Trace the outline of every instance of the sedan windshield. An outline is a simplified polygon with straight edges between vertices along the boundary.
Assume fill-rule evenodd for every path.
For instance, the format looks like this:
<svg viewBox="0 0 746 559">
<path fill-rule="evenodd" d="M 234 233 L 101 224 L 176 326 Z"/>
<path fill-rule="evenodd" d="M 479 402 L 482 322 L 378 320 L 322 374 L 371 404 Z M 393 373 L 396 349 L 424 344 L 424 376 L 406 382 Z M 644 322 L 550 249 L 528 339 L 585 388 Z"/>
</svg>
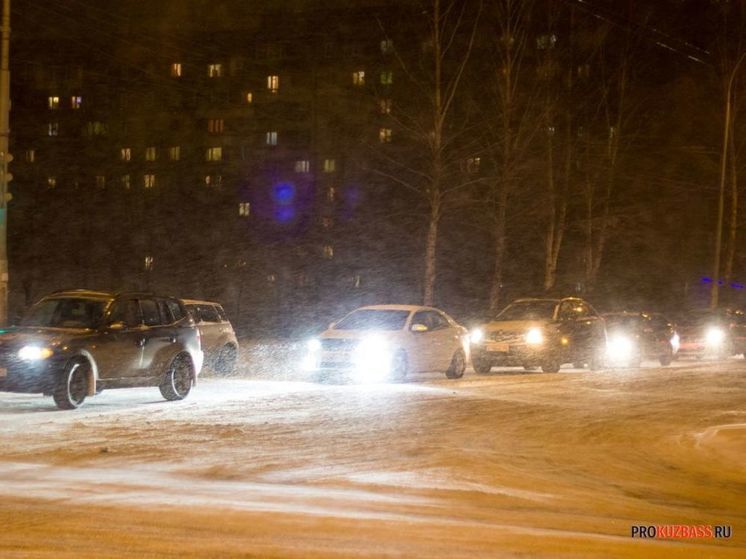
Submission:
<svg viewBox="0 0 746 559">
<path fill-rule="evenodd" d="M 509 305 L 497 316 L 497 320 L 505 321 L 520 320 L 550 320 L 553 318 L 556 305 L 556 301 L 518 301 Z"/>
<path fill-rule="evenodd" d="M 53 299 L 46 299 L 33 306 L 22 321 L 22 326 L 62 328 L 80 328 L 89 329 L 97 327 L 102 317 L 108 301 L 103 300 L 76 298 L 55 298 Z"/>
<path fill-rule="evenodd" d="M 352 312 L 340 321 L 334 328 L 338 330 L 384 330 L 393 331 L 403 329 L 409 315 L 409 311 L 403 310 L 385 310 L 363 309 Z"/>
</svg>

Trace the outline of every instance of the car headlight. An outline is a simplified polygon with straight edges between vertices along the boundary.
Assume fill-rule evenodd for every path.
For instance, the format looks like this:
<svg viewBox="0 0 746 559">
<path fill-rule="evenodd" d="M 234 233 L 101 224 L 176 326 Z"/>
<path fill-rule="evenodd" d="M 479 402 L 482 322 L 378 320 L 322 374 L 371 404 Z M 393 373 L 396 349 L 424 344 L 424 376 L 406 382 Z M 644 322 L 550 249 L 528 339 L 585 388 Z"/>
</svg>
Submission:
<svg viewBox="0 0 746 559">
<path fill-rule="evenodd" d="M 715 327 L 710 327 L 706 332 L 705 339 L 707 344 L 713 346 L 722 344 L 725 339 L 725 332 L 721 328 Z"/>
<path fill-rule="evenodd" d="M 306 345 L 308 352 L 314 353 L 320 351 L 321 349 L 321 343 L 319 339 L 313 338 L 307 341 Z"/>
<path fill-rule="evenodd" d="M 678 333 L 674 333 L 670 341 L 672 349 L 674 353 L 678 352 L 678 351 L 680 347 L 680 337 Z"/>
<path fill-rule="evenodd" d="M 391 349 L 387 341 L 377 336 L 370 336 L 361 340 L 354 352 L 353 359 L 356 371 L 368 378 L 386 377 L 391 371 L 391 366 L 392 358 Z"/>
<path fill-rule="evenodd" d="M 469 335 L 470 342 L 477 344 L 482 342 L 484 338 L 484 333 L 482 329 L 476 328 L 471 331 Z"/>
<path fill-rule="evenodd" d="M 18 353 L 18 357 L 23 360 L 30 361 L 37 361 L 44 360 L 52 356 L 53 352 L 50 348 L 37 346 L 28 345 L 21 348 Z"/>
<path fill-rule="evenodd" d="M 524 337 L 527 344 L 532 345 L 541 345 L 544 341 L 544 334 L 540 328 L 532 328 L 527 331 Z"/>
<path fill-rule="evenodd" d="M 608 339 L 607 344 L 607 354 L 610 360 L 615 361 L 627 361 L 632 358 L 634 350 L 634 343 L 629 337 L 622 335 L 616 335 Z"/>
<path fill-rule="evenodd" d="M 320 364 L 321 344 L 320 340 L 314 338 L 308 340 L 306 343 L 306 350 L 307 350 L 302 362 L 302 368 L 307 371 L 312 371 L 318 368 Z"/>
</svg>

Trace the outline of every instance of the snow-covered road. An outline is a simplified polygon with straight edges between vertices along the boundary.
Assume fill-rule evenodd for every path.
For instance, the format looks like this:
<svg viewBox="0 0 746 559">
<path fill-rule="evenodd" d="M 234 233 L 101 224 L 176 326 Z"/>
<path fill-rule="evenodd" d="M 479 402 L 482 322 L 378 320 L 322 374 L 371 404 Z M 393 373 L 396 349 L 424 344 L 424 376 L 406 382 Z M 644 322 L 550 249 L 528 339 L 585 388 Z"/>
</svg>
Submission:
<svg viewBox="0 0 746 559">
<path fill-rule="evenodd" d="M 725 363 L 691 363 L 678 367 L 596 372 L 564 371 L 556 375 L 512 370 L 449 381 L 436 374 L 393 385 L 317 385 L 263 374 L 260 379 L 203 379 L 187 401 L 164 403 L 156 388 L 104 392 L 75 412 L 56 412 L 50 398 L 0 393 L 0 557 L 382 557 L 746 557 L 746 361 L 736 360 Z M 631 526 L 638 524 L 731 525 L 732 538 L 677 541 L 631 539 Z"/>
</svg>

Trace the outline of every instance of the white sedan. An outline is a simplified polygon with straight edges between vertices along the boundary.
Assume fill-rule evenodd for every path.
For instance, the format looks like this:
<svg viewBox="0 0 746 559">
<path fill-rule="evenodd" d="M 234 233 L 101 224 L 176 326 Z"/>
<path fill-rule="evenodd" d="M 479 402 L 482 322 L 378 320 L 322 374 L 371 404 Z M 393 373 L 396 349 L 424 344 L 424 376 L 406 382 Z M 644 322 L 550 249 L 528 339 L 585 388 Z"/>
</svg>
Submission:
<svg viewBox="0 0 746 559">
<path fill-rule="evenodd" d="M 410 305 L 378 305 L 362 307 L 350 313 L 339 321 L 330 325 L 319 337 L 309 340 L 303 368 L 321 375 L 343 373 L 362 381 L 403 380 L 410 373 L 441 371 L 449 378 L 460 378 L 464 373 L 469 355 L 469 332 L 444 312 L 434 308 Z"/>
</svg>

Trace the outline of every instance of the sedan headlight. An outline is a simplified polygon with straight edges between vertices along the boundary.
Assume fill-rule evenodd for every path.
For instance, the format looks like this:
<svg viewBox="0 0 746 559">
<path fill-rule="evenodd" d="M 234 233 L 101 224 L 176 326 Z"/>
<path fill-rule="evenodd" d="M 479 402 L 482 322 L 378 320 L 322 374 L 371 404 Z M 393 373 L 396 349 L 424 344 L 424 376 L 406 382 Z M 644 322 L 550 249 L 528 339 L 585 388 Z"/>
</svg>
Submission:
<svg viewBox="0 0 746 559">
<path fill-rule="evenodd" d="M 632 359 L 635 347 L 634 343 L 628 336 L 622 335 L 616 335 L 608 339 L 607 344 L 607 354 L 609 359 L 613 362 L 627 362 Z"/>
<path fill-rule="evenodd" d="M 676 353 L 679 351 L 680 345 L 680 337 L 678 333 L 674 333 L 670 341 L 673 352 Z"/>
<path fill-rule="evenodd" d="M 708 346 L 716 346 L 720 345 L 724 342 L 725 338 L 725 332 L 721 328 L 715 327 L 711 327 L 706 331 L 705 340 Z"/>
<path fill-rule="evenodd" d="M 319 366 L 320 361 L 321 345 L 320 340 L 314 338 L 308 340 L 306 343 L 306 353 L 303 359 L 302 365 L 304 370 L 309 371 L 316 370 Z"/>
<path fill-rule="evenodd" d="M 469 335 L 470 342 L 476 344 L 481 343 L 484 338 L 484 333 L 482 329 L 476 328 L 471 331 Z"/>
<path fill-rule="evenodd" d="M 544 334 L 540 328 L 532 328 L 527 331 L 524 337 L 527 344 L 532 345 L 541 345 L 544 341 Z"/>
<path fill-rule="evenodd" d="M 371 336 L 362 339 L 356 348 L 353 355 L 353 361 L 357 372 L 367 378 L 371 379 L 387 377 L 391 373 L 392 355 L 390 346 L 386 340 L 378 336 Z"/>
<path fill-rule="evenodd" d="M 21 348 L 18 353 L 19 358 L 26 361 L 39 361 L 47 359 L 53 355 L 53 352 L 50 348 L 30 345 L 28 345 Z"/>
</svg>

